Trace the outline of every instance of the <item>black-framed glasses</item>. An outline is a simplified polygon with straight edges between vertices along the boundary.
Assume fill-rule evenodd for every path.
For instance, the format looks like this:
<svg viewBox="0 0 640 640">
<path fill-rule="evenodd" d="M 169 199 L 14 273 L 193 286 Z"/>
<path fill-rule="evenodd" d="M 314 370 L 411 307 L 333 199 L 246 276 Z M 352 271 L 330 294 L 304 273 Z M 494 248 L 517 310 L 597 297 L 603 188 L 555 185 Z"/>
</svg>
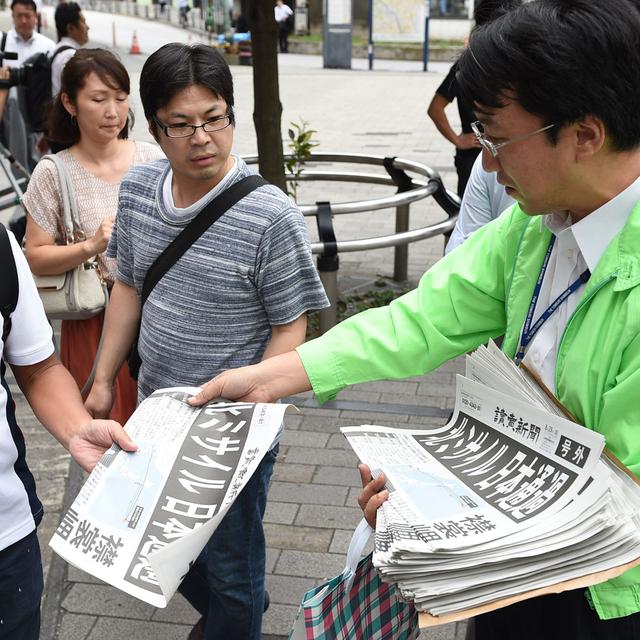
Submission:
<svg viewBox="0 0 640 640">
<path fill-rule="evenodd" d="M 189 137 L 195 134 L 197 129 L 202 128 L 204 132 L 211 133 L 225 129 L 232 123 L 231 117 L 228 113 L 227 115 L 212 118 L 199 125 L 195 125 L 186 123 L 181 123 L 173 125 L 167 125 L 161 122 L 157 117 L 153 117 L 154 122 L 161 128 L 167 137 L 174 138 L 180 138 Z"/>
<path fill-rule="evenodd" d="M 498 143 L 493 142 L 486 137 L 483 124 L 479 121 L 471 122 L 471 128 L 476 138 L 483 148 L 484 148 L 490 153 L 493 158 L 497 158 L 499 149 L 500 149 L 512 143 L 525 140 L 537 134 L 545 131 L 555 126 L 555 124 L 551 124 L 538 129 L 532 132 Z"/>
</svg>

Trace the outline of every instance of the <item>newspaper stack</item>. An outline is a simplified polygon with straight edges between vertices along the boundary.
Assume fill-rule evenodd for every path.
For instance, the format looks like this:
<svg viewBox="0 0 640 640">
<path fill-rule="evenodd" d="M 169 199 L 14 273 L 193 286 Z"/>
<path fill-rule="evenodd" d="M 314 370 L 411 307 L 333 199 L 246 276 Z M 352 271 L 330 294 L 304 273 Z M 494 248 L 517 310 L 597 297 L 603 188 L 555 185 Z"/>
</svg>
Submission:
<svg viewBox="0 0 640 640">
<path fill-rule="evenodd" d="M 341 429 L 362 461 L 387 476 L 390 496 L 378 512 L 375 540 L 374 563 L 384 580 L 397 583 L 404 597 L 414 602 L 421 614 L 421 626 L 441 624 L 498 608 L 529 597 L 596 584 L 619 574 L 640 562 L 640 487 L 629 473 L 604 454 L 604 437 L 563 417 L 561 409 L 525 371 L 519 369 L 492 344 L 468 357 L 466 377 L 458 376 L 455 415 L 446 426 L 419 431 L 370 426 Z"/>
<path fill-rule="evenodd" d="M 142 402 L 124 428 L 139 447 L 135 453 L 127 453 L 114 446 L 103 457 L 91 474 L 51 539 L 50 546 L 69 563 L 156 607 L 165 607 L 190 567 L 272 444 L 279 430 L 287 405 L 214 402 L 199 408 L 191 407 L 185 401 L 200 389 L 182 387 L 158 390 Z"/>
</svg>

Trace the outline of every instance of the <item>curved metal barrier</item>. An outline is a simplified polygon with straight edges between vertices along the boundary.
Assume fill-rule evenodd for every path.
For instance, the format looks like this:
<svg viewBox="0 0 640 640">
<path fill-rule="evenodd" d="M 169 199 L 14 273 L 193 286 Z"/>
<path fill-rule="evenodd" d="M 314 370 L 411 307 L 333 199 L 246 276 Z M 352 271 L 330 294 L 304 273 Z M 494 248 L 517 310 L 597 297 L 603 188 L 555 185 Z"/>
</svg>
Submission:
<svg viewBox="0 0 640 640">
<path fill-rule="evenodd" d="M 351 182 L 384 185 L 396 188 L 396 192 L 390 196 L 340 203 L 325 201 L 317 202 L 313 205 L 298 205 L 304 216 L 315 216 L 318 228 L 319 242 L 312 243 L 312 252 L 317 255 L 318 270 L 331 304 L 330 308 L 320 312 L 320 332 L 324 332 L 336 324 L 337 300 L 338 295 L 337 276 L 339 265 L 339 253 L 394 247 L 394 280 L 401 281 L 407 280 L 408 248 L 409 243 L 448 233 L 453 229 L 460 206 L 459 198 L 445 188 L 438 172 L 423 164 L 394 157 L 330 153 L 315 153 L 308 159 L 307 163 L 348 163 L 383 167 L 387 174 L 332 171 L 304 170 L 297 181 L 318 181 Z M 395 234 L 350 240 L 336 240 L 332 219 L 334 215 L 376 211 L 389 208 L 396 208 Z M 445 219 L 432 225 L 410 230 L 410 204 L 432 196 L 447 215 Z M 258 164 L 258 156 L 242 156 L 248 164 Z M 294 181 L 293 175 L 286 175 L 288 181 Z"/>
<path fill-rule="evenodd" d="M 335 325 L 337 313 L 339 253 L 395 247 L 393 279 L 401 282 L 407 279 L 407 267 L 409 252 L 409 243 L 451 232 L 455 224 L 460 208 L 460 198 L 446 189 L 438 172 L 423 164 L 394 157 L 359 155 L 344 153 L 313 153 L 307 163 L 343 163 L 372 165 L 385 168 L 386 173 L 361 173 L 341 171 L 322 171 L 305 169 L 297 179 L 303 181 L 353 182 L 384 185 L 396 188 L 396 192 L 389 196 L 349 202 L 336 203 L 325 201 L 309 205 L 298 205 L 304 216 L 315 216 L 318 229 L 319 242 L 311 243 L 311 251 L 317 255 L 318 270 L 332 307 L 320 311 L 320 332 L 323 333 Z M 333 215 L 374 211 L 395 208 L 396 212 L 395 234 L 352 240 L 337 241 L 333 227 Z M 432 196 L 448 216 L 440 222 L 416 229 L 409 229 L 409 211 L 411 204 Z M 257 164 L 259 156 L 242 156 L 247 164 Z M 293 175 L 286 175 L 288 181 L 294 181 Z M 285 161 L 292 157 L 285 155 Z"/>
</svg>

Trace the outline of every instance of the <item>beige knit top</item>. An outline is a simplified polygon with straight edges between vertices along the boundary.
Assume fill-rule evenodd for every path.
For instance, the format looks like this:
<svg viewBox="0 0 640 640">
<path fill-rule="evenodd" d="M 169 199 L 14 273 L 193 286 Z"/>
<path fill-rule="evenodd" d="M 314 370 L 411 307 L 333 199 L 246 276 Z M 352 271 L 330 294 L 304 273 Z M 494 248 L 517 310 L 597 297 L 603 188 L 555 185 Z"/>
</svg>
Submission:
<svg viewBox="0 0 640 640">
<path fill-rule="evenodd" d="M 87 239 L 93 237 L 104 218 L 116 216 L 119 183 L 111 184 L 102 180 L 83 167 L 67 149 L 57 154 L 68 170 L 77 200 L 80 222 Z M 43 161 L 36 166 L 22 200 L 23 205 L 36 223 L 59 244 L 64 243 L 64 238 L 62 218 L 63 213 L 58 174 L 55 165 L 49 161 Z M 133 164 L 143 163 L 164 157 L 160 148 L 149 143 L 136 141 Z M 98 261 L 107 282 L 112 283 L 116 272 L 116 261 L 99 253 Z"/>
</svg>

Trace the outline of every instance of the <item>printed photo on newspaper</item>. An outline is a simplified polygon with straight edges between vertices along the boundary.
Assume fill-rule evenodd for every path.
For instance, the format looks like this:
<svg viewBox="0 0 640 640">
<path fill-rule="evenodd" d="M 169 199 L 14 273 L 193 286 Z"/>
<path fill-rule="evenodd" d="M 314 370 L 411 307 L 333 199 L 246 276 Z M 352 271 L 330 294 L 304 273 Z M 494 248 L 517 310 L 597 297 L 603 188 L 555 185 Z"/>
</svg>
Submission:
<svg viewBox="0 0 640 640">
<path fill-rule="evenodd" d="M 185 402 L 198 390 L 186 387 L 159 389 L 141 403 L 124 428 L 139 447 L 135 453 L 127 453 L 114 446 L 108 450 L 92 472 L 49 542 L 52 549 L 72 565 L 156 607 L 166 607 L 193 562 L 278 436 L 287 404 L 251 404 L 220 401 L 198 408 L 192 407 Z"/>
</svg>

